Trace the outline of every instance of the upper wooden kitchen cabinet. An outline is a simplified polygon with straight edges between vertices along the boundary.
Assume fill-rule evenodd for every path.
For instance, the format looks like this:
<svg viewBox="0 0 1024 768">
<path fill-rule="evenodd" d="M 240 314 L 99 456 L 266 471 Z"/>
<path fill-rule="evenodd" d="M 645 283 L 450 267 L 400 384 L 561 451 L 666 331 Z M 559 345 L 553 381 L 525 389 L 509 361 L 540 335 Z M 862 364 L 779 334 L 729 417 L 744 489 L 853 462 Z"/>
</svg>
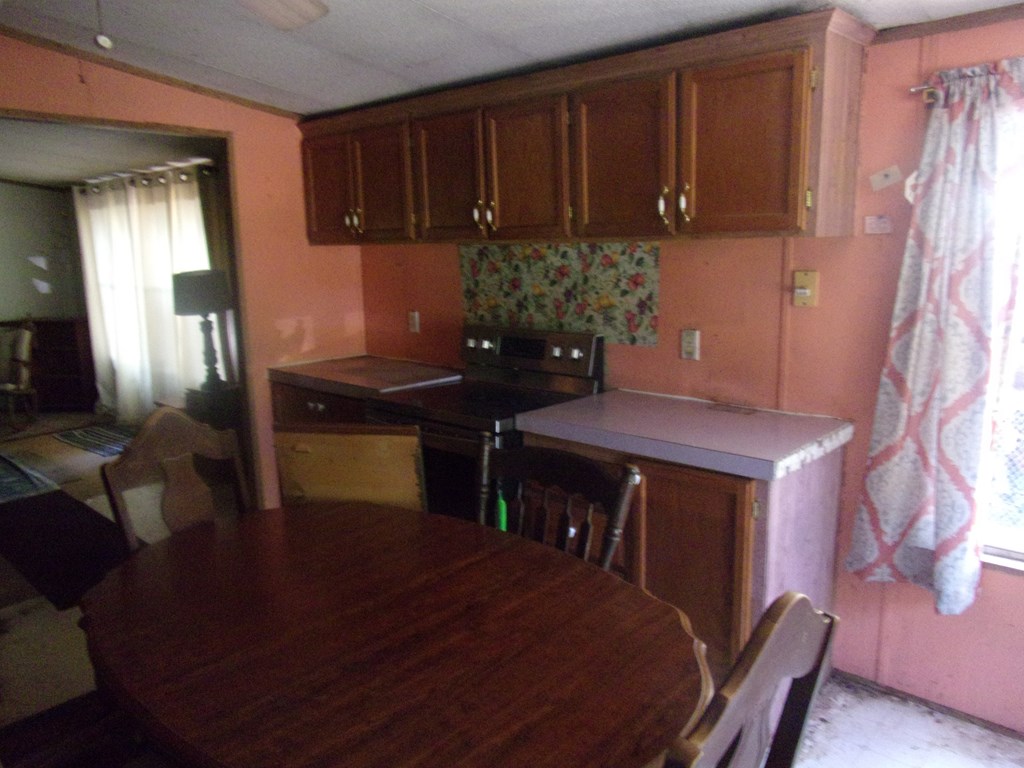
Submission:
<svg viewBox="0 0 1024 768">
<path fill-rule="evenodd" d="M 670 73 L 613 82 L 574 93 L 571 100 L 574 145 L 573 158 L 573 232 L 582 237 L 662 236 L 676 233 L 675 199 L 676 167 L 676 76 Z"/>
<path fill-rule="evenodd" d="M 848 236 L 854 232 L 858 106 L 864 50 L 874 31 L 841 10 L 828 9 L 533 73 L 431 93 L 303 122 L 310 240 L 315 243 L 420 238 L 456 242 L 476 239 L 525 240 L 638 237 L 772 235 Z M 414 147 L 419 232 L 412 221 L 411 143 Z"/>
<path fill-rule="evenodd" d="M 343 133 L 308 136 L 303 140 L 308 236 L 311 243 L 332 244 L 364 241 L 381 242 L 411 239 L 414 235 L 412 183 L 409 132 L 407 122 L 366 127 Z"/>
<path fill-rule="evenodd" d="M 426 240 L 440 241 L 481 238 L 487 236 L 484 161 L 483 115 L 481 108 L 421 118 L 412 122 L 412 130 L 420 236 Z"/>
<path fill-rule="evenodd" d="M 412 122 L 421 237 L 428 240 L 549 238 L 569 235 L 567 106 L 564 96 L 421 118 Z"/>
<path fill-rule="evenodd" d="M 351 228 L 352 192 L 348 134 L 318 136 L 304 139 L 302 149 L 303 154 L 307 232 L 309 242 L 316 244 L 332 244 L 354 241 L 355 235 Z"/>
<path fill-rule="evenodd" d="M 488 198 L 485 202 L 485 219 L 490 235 L 498 239 L 543 238 L 561 238 L 569 235 L 569 150 L 567 97 L 563 95 L 488 108 L 484 112 Z"/>
<path fill-rule="evenodd" d="M 684 72 L 679 121 L 681 154 L 677 205 L 683 232 L 696 234 L 798 232 L 805 229 L 814 194 L 807 177 L 811 74 L 809 50 L 799 49 Z"/>
</svg>

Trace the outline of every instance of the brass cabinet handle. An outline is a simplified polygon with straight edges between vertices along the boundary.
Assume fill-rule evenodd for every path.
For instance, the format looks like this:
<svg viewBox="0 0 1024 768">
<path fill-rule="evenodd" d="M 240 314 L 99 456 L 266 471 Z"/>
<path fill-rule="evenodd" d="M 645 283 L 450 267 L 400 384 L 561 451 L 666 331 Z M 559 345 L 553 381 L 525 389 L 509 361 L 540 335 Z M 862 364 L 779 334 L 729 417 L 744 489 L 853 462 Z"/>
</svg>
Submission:
<svg viewBox="0 0 1024 768">
<path fill-rule="evenodd" d="M 354 231 L 358 234 L 363 234 L 364 231 L 361 222 L 362 213 L 361 209 L 357 208 L 353 213 L 353 227 Z"/>
<path fill-rule="evenodd" d="M 482 233 L 486 233 L 486 225 L 481 214 L 484 207 L 484 202 L 481 200 L 477 200 L 472 213 L 474 221 Z"/>
<path fill-rule="evenodd" d="M 678 203 L 680 212 L 684 222 L 690 222 L 691 218 L 687 211 L 688 203 L 687 194 L 690 190 L 690 186 L 688 182 L 683 185 L 683 190 L 680 194 Z"/>
<path fill-rule="evenodd" d="M 495 213 L 496 207 L 493 201 L 488 204 L 485 213 L 486 223 L 489 225 L 492 231 L 497 231 L 497 228 L 495 224 Z"/>
<path fill-rule="evenodd" d="M 667 200 L 670 190 L 666 185 L 662 190 L 658 197 L 657 208 L 659 216 L 667 228 L 671 228 L 671 223 L 667 215 Z"/>
</svg>

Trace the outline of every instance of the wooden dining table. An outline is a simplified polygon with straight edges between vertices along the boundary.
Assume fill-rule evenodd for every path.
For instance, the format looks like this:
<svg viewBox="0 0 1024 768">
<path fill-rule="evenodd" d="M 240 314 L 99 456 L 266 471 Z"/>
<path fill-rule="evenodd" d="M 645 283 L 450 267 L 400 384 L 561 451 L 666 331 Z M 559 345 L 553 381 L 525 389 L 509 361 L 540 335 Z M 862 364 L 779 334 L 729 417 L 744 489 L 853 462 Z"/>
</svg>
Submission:
<svg viewBox="0 0 1024 768">
<path fill-rule="evenodd" d="M 82 598 L 82 622 L 98 681 L 155 742 L 189 765 L 249 768 L 409 766 L 499 768 L 645 766 L 697 717 L 711 687 L 702 649 L 676 609 L 610 573 L 553 548 L 465 520 L 358 503 L 322 503 L 254 512 L 234 522 L 203 523 L 139 550 Z"/>
</svg>

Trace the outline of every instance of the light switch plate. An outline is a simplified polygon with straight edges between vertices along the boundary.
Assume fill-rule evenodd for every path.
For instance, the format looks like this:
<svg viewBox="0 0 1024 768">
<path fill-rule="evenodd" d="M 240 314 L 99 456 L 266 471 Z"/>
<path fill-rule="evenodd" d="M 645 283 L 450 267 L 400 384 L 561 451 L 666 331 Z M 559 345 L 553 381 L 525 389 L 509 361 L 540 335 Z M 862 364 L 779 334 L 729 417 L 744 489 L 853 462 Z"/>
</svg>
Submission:
<svg viewBox="0 0 1024 768">
<path fill-rule="evenodd" d="M 818 271 L 798 270 L 793 273 L 793 305 L 800 307 L 814 307 L 818 305 L 819 295 L 819 275 Z"/>
</svg>

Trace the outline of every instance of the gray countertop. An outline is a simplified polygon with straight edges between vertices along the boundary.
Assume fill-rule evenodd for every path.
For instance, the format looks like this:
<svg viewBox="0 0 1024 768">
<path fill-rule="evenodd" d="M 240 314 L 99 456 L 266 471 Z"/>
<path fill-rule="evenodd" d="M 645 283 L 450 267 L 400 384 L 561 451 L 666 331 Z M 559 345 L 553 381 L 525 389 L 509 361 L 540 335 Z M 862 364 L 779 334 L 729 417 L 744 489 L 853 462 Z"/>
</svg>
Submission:
<svg viewBox="0 0 1024 768">
<path fill-rule="evenodd" d="M 462 377 L 461 371 L 455 369 L 433 366 L 417 362 L 365 355 L 351 357 L 327 359 L 270 368 L 268 374 L 270 381 L 304 387 L 317 391 L 353 397 L 367 397 L 422 386 L 431 386 L 459 382 Z"/>
<path fill-rule="evenodd" d="M 724 405 L 702 400 L 626 390 L 615 390 L 518 415 L 516 421 L 517 428 L 525 432 L 597 446 L 633 455 L 763 480 L 778 479 L 806 464 L 839 448 L 853 437 L 853 424 L 836 418 Z"/>
</svg>

